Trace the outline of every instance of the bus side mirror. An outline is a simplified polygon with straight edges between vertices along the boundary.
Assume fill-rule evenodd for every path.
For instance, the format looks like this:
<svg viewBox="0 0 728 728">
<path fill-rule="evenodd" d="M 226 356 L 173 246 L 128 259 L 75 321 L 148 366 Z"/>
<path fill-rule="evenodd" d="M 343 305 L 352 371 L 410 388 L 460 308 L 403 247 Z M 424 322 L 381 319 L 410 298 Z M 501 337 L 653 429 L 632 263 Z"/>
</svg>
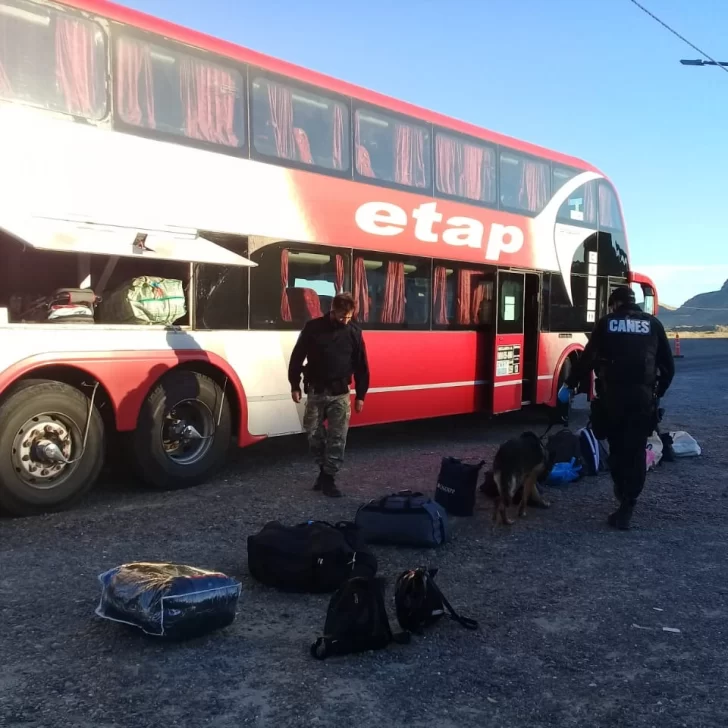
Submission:
<svg viewBox="0 0 728 728">
<path fill-rule="evenodd" d="M 649 287 L 643 287 L 644 298 L 643 307 L 644 312 L 652 315 L 656 315 L 655 306 L 655 298 L 654 291 Z"/>
</svg>

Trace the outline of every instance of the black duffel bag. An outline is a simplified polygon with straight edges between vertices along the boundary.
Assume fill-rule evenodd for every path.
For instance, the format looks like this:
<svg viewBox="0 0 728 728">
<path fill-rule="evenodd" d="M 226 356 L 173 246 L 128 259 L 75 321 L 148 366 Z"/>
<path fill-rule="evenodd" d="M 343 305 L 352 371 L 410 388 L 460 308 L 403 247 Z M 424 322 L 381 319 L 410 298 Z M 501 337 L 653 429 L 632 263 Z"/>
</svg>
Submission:
<svg viewBox="0 0 728 728">
<path fill-rule="evenodd" d="M 373 554 L 367 550 L 358 527 L 350 522 L 340 522 L 334 525 L 321 521 L 312 521 L 290 527 L 275 521 L 266 524 L 259 533 L 248 537 L 247 544 L 249 571 L 254 578 L 267 585 L 289 592 L 330 593 L 339 588 L 346 580 L 355 576 L 375 576 L 377 568 L 377 561 Z"/>
<path fill-rule="evenodd" d="M 480 471 L 486 461 L 482 461 L 478 464 L 470 464 L 453 457 L 443 457 L 436 488 L 435 497 L 436 502 L 443 506 L 449 514 L 456 516 L 472 516 L 474 512 L 477 483 Z"/>
</svg>

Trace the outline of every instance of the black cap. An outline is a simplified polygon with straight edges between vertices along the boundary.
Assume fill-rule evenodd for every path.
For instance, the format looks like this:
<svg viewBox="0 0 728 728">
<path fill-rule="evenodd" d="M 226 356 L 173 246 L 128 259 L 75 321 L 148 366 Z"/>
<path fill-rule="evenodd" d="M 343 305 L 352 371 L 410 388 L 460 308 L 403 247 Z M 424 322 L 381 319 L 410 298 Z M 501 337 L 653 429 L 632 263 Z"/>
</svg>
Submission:
<svg viewBox="0 0 728 728">
<path fill-rule="evenodd" d="M 608 306 L 633 304 L 637 301 L 633 290 L 628 286 L 619 286 L 613 290 L 608 300 Z"/>
</svg>

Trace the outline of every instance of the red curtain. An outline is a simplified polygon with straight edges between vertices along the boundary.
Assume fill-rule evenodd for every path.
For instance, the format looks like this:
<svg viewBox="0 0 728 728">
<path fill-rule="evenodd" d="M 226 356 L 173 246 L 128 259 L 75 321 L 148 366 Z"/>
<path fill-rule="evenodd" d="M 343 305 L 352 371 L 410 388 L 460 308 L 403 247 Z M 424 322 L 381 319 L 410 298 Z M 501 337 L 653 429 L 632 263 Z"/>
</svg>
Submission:
<svg viewBox="0 0 728 728">
<path fill-rule="evenodd" d="M 458 175 L 457 168 L 457 151 L 458 141 L 437 134 L 436 139 L 435 151 L 436 159 L 437 187 L 441 192 L 451 195 L 458 195 L 459 193 L 457 182 Z"/>
<path fill-rule="evenodd" d="M 437 183 L 439 190 L 445 193 L 479 201 L 495 200 L 495 153 L 492 149 L 465 143 L 439 135 L 436 138 Z"/>
<path fill-rule="evenodd" d="M 270 109 L 270 118 L 274 131 L 277 155 L 281 158 L 290 159 L 296 159 L 295 147 L 292 94 L 290 90 L 282 86 L 272 83 L 268 83 L 268 93 Z"/>
<path fill-rule="evenodd" d="M 482 282 L 477 283 L 472 294 L 471 317 L 471 321 L 476 324 L 480 322 L 480 309 L 485 297 L 485 284 Z"/>
<path fill-rule="evenodd" d="M 332 149 L 333 165 L 334 169 L 341 170 L 344 168 L 343 162 L 344 132 L 344 127 L 343 108 L 338 104 L 334 104 L 333 111 L 333 130 Z"/>
<path fill-rule="evenodd" d="M 9 79 L 1 63 L 0 64 L 0 94 L 7 96 L 12 95 L 12 87 Z"/>
<path fill-rule="evenodd" d="M 460 325 L 470 325 L 472 320 L 471 315 L 471 310 L 472 302 L 471 295 L 472 288 L 471 284 L 472 280 L 472 272 L 465 270 L 458 270 L 456 302 L 456 322 Z"/>
<path fill-rule="evenodd" d="M 294 127 L 294 138 L 298 155 L 298 160 L 307 164 L 313 164 L 314 162 L 311 152 L 308 136 L 303 128 Z"/>
<path fill-rule="evenodd" d="M 445 266 L 436 266 L 434 272 L 434 305 L 435 323 L 438 325 L 447 325 L 449 322 L 447 314 L 447 272 Z"/>
<path fill-rule="evenodd" d="M 462 197 L 475 200 L 481 200 L 483 193 L 483 171 L 485 154 L 483 148 L 467 144 L 463 145 Z"/>
<path fill-rule="evenodd" d="M 7 53 L 10 43 L 8 39 L 9 32 L 7 19 L 6 16 L 0 15 L 0 94 L 4 96 L 12 96 L 12 85 L 3 63 L 3 56 Z"/>
<path fill-rule="evenodd" d="M 280 268 L 281 282 L 281 295 L 280 312 L 281 318 L 284 322 L 288 322 L 292 321 L 291 309 L 287 291 L 289 283 L 289 254 L 286 248 L 281 251 L 281 264 Z"/>
<path fill-rule="evenodd" d="M 360 142 L 360 121 L 358 112 L 355 116 L 355 142 L 356 164 L 356 169 L 360 175 L 372 178 L 376 176 L 373 170 L 369 153 L 366 147 Z"/>
<path fill-rule="evenodd" d="M 234 147 L 240 144 L 234 129 L 236 106 L 236 82 L 233 74 L 228 71 L 191 58 L 183 58 L 180 64 L 180 93 L 184 114 L 184 127 L 186 136 L 212 143 Z"/>
<path fill-rule="evenodd" d="M 380 323 L 396 324 L 404 323 L 405 305 L 405 288 L 404 263 L 396 261 L 389 261 L 387 265 L 387 270 L 384 291 L 384 297 L 380 317 Z"/>
<path fill-rule="evenodd" d="M 335 257 L 335 288 L 337 294 L 343 292 L 345 279 L 344 257 L 338 254 Z"/>
<path fill-rule="evenodd" d="M 619 228 L 619 220 L 616 202 L 611 190 L 606 186 L 600 183 L 598 196 L 600 227 L 604 227 Z"/>
<path fill-rule="evenodd" d="M 595 183 L 588 183 L 582 188 L 584 191 L 584 219 L 586 223 L 596 224 L 597 218 L 597 197 L 595 193 Z"/>
<path fill-rule="evenodd" d="M 522 160 L 522 175 L 519 199 L 519 205 L 525 209 L 532 212 L 538 212 L 544 208 L 547 202 L 548 188 L 548 166 L 538 162 L 529 160 Z"/>
<path fill-rule="evenodd" d="M 369 310 L 370 312 L 368 284 L 364 263 L 364 259 L 359 257 L 355 259 L 354 268 L 354 295 L 356 307 L 355 312 L 355 316 L 358 321 L 369 322 Z"/>
<path fill-rule="evenodd" d="M 489 281 L 481 281 L 476 284 L 472 297 L 471 320 L 473 324 L 489 324 L 491 320 L 491 311 L 493 296 L 493 283 Z M 483 308 L 483 315 L 481 319 L 481 308 Z"/>
<path fill-rule="evenodd" d="M 397 123 L 395 127 L 395 181 L 402 184 L 421 188 L 426 186 L 425 148 L 425 133 L 422 129 L 405 124 Z"/>
<path fill-rule="evenodd" d="M 56 20 L 56 80 L 66 102 L 66 108 L 69 113 L 85 117 L 94 117 L 98 113 L 95 82 L 96 76 L 96 59 L 93 27 L 81 20 L 59 16 Z"/>
<path fill-rule="evenodd" d="M 150 50 L 147 45 L 122 37 L 117 43 L 117 109 L 120 117 L 125 123 L 155 129 L 155 107 L 152 80 L 152 70 Z M 142 80 L 144 97 L 140 98 L 140 84 Z"/>
<path fill-rule="evenodd" d="M 4 96 L 12 96 L 12 86 L 9 78 L 2 63 L 2 59 L 0 57 L 0 94 Z"/>
</svg>

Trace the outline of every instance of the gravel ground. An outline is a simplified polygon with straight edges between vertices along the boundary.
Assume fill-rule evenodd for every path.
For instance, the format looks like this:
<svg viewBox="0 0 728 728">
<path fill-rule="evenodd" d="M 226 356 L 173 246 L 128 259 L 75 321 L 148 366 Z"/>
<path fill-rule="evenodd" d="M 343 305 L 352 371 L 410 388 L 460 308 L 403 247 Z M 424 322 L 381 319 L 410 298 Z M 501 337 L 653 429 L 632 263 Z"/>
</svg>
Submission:
<svg viewBox="0 0 728 728">
<path fill-rule="evenodd" d="M 301 438 L 271 442 L 239 454 L 230 469 L 210 485 L 181 493 L 147 493 L 132 484 L 109 480 L 72 512 L 0 523 L 0 725 L 77 727 L 210 726 L 386 726 L 499 726 L 503 728 L 541 726 L 726 726 L 728 671 L 725 659 L 728 567 L 725 406 L 728 394 L 721 385 L 728 371 L 728 341 L 686 341 L 673 390 L 666 399 L 668 427 L 690 430 L 705 448 L 703 458 L 664 465 L 650 476 L 630 533 L 613 532 L 604 523 L 612 504 L 609 477 L 590 478 L 569 487 L 550 489 L 551 511 L 533 510 L 511 529 L 491 534 L 489 505 L 480 497 L 475 519 L 454 519 L 454 541 L 438 551 L 376 548 L 391 607 L 394 577 L 404 568 L 428 564 L 440 567 L 439 585 L 458 610 L 481 621 L 480 632 L 467 632 L 451 621 L 442 621 L 422 638 L 380 652 L 316 662 L 308 654 L 309 645 L 322 631 L 328 596 L 289 596 L 255 584 L 247 574 L 245 538 L 274 517 L 293 524 L 309 518 L 350 519 L 360 501 L 404 486 L 432 491 L 441 455 L 490 459 L 502 439 L 542 424 L 522 415 L 489 422 L 473 418 L 353 431 L 343 483 L 348 497 L 333 502 L 309 491 L 313 472 Z M 187 644 L 163 645 L 93 615 L 99 593 L 96 574 L 129 560 L 171 560 L 225 571 L 242 579 L 243 593 L 236 622 L 228 629 Z"/>
</svg>

